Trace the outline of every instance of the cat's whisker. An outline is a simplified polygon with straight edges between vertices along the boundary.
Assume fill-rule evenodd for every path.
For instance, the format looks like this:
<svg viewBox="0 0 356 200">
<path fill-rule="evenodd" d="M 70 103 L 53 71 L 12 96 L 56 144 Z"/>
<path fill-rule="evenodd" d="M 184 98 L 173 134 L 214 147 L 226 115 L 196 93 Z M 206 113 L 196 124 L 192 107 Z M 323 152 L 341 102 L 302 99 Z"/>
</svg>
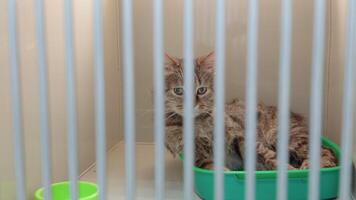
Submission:
<svg viewBox="0 0 356 200">
<path fill-rule="evenodd" d="M 167 118 L 166 116 L 166 120 L 170 119 L 177 115 L 177 113 L 174 113 L 170 114 Z M 167 114 L 168 114 L 168 113 L 167 112 Z"/>
</svg>

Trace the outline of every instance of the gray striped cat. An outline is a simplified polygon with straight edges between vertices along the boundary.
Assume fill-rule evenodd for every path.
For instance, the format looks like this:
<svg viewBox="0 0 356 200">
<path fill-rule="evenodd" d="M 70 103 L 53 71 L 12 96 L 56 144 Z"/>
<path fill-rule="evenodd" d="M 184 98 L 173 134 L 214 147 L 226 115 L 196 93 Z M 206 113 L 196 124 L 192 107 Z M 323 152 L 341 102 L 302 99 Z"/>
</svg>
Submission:
<svg viewBox="0 0 356 200">
<path fill-rule="evenodd" d="M 214 53 L 195 58 L 195 88 L 196 94 L 194 111 L 195 117 L 195 165 L 202 168 L 213 168 L 213 146 L 214 114 L 214 79 L 215 57 Z M 166 147 L 174 156 L 183 153 L 183 100 L 184 96 L 183 81 L 183 59 L 175 58 L 166 54 L 165 59 L 165 79 L 166 83 L 165 90 L 166 124 Z M 243 170 L 244 162 L 245 140 L 245 103 L 238 99 L 236 99 L 225 105 L 225 142 L 226 152 L 225 159 L 226 168 L 230 170 Z M 272 106 L 267 106 L 262 104 L 258 104 L 257 111 L 258 118 L 256 151 L 257 155 L 257 170 L 272 170 L 277 168 L 277 155 L 276 151 L 277 139 L 277 108 Z M 308 127 L 305 118 L 295 113 L 291 113 L 290 118 L 290 135 L 288 148 L 290 157 L 288 169 L 304 169 L 309 167 L 308 156 L 308 148 L 309 140 Z M 331 150 L 323 147 L 321 150 L 321 167 L 334 167 L 337 163 L 337 159 Z"/>
</svg>

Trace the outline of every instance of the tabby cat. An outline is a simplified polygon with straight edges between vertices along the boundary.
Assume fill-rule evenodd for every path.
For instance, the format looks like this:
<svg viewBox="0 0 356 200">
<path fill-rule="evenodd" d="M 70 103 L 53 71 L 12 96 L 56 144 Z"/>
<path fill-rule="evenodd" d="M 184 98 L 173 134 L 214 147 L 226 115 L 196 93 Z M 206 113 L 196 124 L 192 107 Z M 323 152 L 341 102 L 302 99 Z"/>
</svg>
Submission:
<svg viewBox="0 0 356 200">
<path fill-rule="evenodd" d="M 195 116 L 195 165 L 202 168 L 213 168 L 213 141 L 214 119 L 214 79 L 215 57 L 213 52 L 209 54 L 195 59 L 195 84 L 196 98 L 194 110 Z M 165 78 L 166 84 L 165 88 L 166 126 L 166 147 L 174 156 L 183 153 L 183 100 L 184 96 L 183 83 L 183 59 L 175 58 L 166 54 L 165 59 Z M 226 149 L 225 162 L 226 168 L 230 170 L 243 170 L 244 163 L 245 139 L 245 113 L 246 109 L 243 101 L 236 99 L 225 105 L 225 145 Z M 257 170 L 272 170 L 277 168 L 277 156 L 276 152 L 277 138 L 277 108 L 272 106 L 267 106 L 262 104 L 258 104 L 257 113 L 258 118 L 256 150 L 257 156 Z M 308 147 L 309 137 L 307 124 L 305 118 L 295 113 L 291 113 L 290 123 L 289 156 L 289 169 L 304 169 L 309 167 L 308 156 Z M 337 160 L 332 151 L 323 147 L 321 150 L 321 167 L 331 167 L 336 166 Z"/>
</svg>

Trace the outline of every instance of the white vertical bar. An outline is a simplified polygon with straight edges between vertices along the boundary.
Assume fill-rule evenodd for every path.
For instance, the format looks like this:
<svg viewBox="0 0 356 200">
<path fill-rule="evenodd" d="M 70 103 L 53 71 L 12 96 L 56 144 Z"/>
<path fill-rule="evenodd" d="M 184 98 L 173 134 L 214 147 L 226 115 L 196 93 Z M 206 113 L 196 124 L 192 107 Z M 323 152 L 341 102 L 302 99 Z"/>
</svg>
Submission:
<svg viewBox="0 0 356 200">
<path fill-rule="evenodd" d="M 124 94 L 125 130 L 125 156 L 126 178 L 126 199 L 131 200 L 135 199 L 135 106 L 135 98 L 134 93 L 135 89 L 134 78 L 133 41 L 133 30 L 132 23 L 133 25 L 132 4 L 131 0 L 122 0 L 123 26 L 123 60 L 124 90 Z"/>
<path fill-rule="evenodd" d="M 95 68 L 94 72 L 95 82 L 95 100 L 96 122 L 96 158 L 97 178 L 99 189 L 99 200 L 106 200 L 106 191 L 107 193 L 106 186 L 106 136 L 105 113 L 105 76 L 104 61 L 103 38 L 103 30 L 102 7 L 102 0 L 94 0 L 94 54 Z"/>
<path fill-rule="evenodd" d="M 259 0 L 250 0 L 249 6 L 248 27 L 247 67 L 247 76 L 246 99 L 246 131 L 245 135 L 246 139 L 246 156 L 245 154 L 246 161 L 245 166 L 245 170 L 247 174 L 246 185 L 247 189 L 246 194 L 246 200 L 255 200 L 255 180 L 256 158 L 256 136 L 257 104 L 257 73 L 258 51 L 258 13 L 259 11 L 258 6 Z"/>
<path fill-rule="evenodd" d="M 354 111 L 353 106 L 354 97 L 355 73 L 354 69 L 355 65 L 354 61 L 356 40 L 355 41 L 356 34 L 355 28 L 356 18 L 356 0 L 349 0 L 348 7 L 348 15 L 347 40 L 346 45 L 347 43 L 346 55 L 345 60 L 346 60 L 344 72 L 344 84 L 343 115 L 342 138 L 341 168 L 341 174 L 339 193 L 339 200 L 349 200 L 351 193 L 351 180 L 352 162 L 351 164 L 352 156 L 353 127 L 353 118 L 354 120 L 353 111 Z"/>
<path fill-rule="evenodd" d="M 279 93 L 278 126 L 278 147 L 277 151 L 278 159 L 278 200 L 284 200 L 288 198 L 288 189 L 287 180 L 288 176 L 287 172 L 288 168 L 288 162 L 289 158 L 288 153 L 289 135 L 290 113 L 289 109 L 290 93 L 290 80 L 291 58 L 291 48 L 292 26 L 292 13 L 293 9 L 292 4 L 292 0 L 282 0 L 281 21 L 281 33 L 280 56 L 280 61 L 279 84 Z"/>
<path fill-rule="evenodd" d="M 215 89 L 215 105 L 216 109 L 214 133 L 214 157 L 215 173 L 214 175 L 215 199 L 224 199 L 224 181 L 225 149 L 225 128 L 224 124 L 225 102 L 225 41 L 225 0 L 216 0 L 216 42 L 216 66 Z"/>
<path fill-rule="evenodd" d="M 67 82 L 67 108 L 68 140 L 68 162 L 71 199 L 76 200 L 78 195 L 77 179 L 78 175 L 78 164 L 77 141 L 77 117 L 76 98 L 76 94 L 74 54 L 73 31 L 73 13 L 72 0 L 65 0 L 64 3 L 65 27 L 65 50 Z"/>
<path fill-rule="evenodd" d="M 154 20 L 154 39 L 154 78 L 155 96 L 154 100 L 155 114 L 155 132 L 154 130 L 155 138 L 155 195 L 157 200 L 164 200 L 165 198 L 165 146 L 165 113 L 164 86 L 165 82 L 164 75 L 164 65 L 163 36 L 163 0 L 154 0 Z"/>
<path fill-rule="evenodd" d="M 189 200 L 193 200 L 194 196 L 194 184 L 193 186 L 194 178 L 193 168 L 194 164 L 194 101 L 195 103 L 194 76 L 195 71 L 194 62 L 194 9 L 194 1 L 189 0 L 185 0 L 184 3 L 184 123 L 183 121 L 184 129 L 184 162 L 184 199 Z"/>
<path fill-rule="evenodd" d="M 44 199 L 48 200 L 52 200 L 51 179 L 52 181 L 51 168 L 52 170 L 51 161 L 51 135 L 49 123 L 49 112 L 48 91 L 47 68 L 46 58 L 45 31 L 45 23 L 44 4 L 44 0 L 36 0 L 36 19 L 38 54 L 39 73 L 40 105 L 40 121 L 41 143 L 41 155 L 42 171 L 42 182 L 44 189 Z"/>
<path fill-rule="evenodd" d="M 25 166 L 24 145 L 22 119 L 22 110 L 21 93 L 19 63 L 19 56 L 17 38 L 17 17 L 16 0 L 8 0 L 8 20 L 9 42 L 9 49 L 11 72 L 11 95 L 12 99 L 13 121 L 13 127 L 14 133 L 13 137 L 14 141 L 15 163 L 16 188 L 17 194 L 17 200 L 26 200 L 26 187 Z"/>
<path fill-rule="evenodd" d="M 323 88 L 324 64 L 324 52 L 325 44 L 324 46 L 325 34 L 325 22 L 326 0 L 315 0 L 314 9 L 314 24 L 313 45 L 312 78 L 311 101 L 310 134 L 309 155 L 310 161 L 309 188 L 309 200 L 315 200 L 319 199 L 319 195 L 320 161 L 321 137 L 322 116 L 322 112 L 323 98 L 322 100 Z"/>
</svg>

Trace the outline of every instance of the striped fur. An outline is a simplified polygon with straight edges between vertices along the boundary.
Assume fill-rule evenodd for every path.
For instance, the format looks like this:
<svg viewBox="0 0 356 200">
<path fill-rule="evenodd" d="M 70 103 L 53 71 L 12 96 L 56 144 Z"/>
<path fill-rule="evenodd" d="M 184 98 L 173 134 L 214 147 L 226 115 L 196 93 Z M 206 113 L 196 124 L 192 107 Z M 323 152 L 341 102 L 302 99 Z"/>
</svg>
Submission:
<svg viewBox="0 0 356 200">
<path fill-rule="evenodd" d="M 207 92 L 203 95 L 196 95 L 195 108 L 195 162 L 196 166 L 207 168 L 213 168 L 213 151 L 214 109 L 214 52 L 208 55 L 197 58 L 195 64 L 195 88 L 208 87 Z M 166 109 L 166 148 L 174 155 L 181 154 L 183 150 L 183 96 L 176 95 L 173 88 L 183 87 L 183 60 L 166 55 L 166 62 L 165 66 L 166 70 L 166 97 L 165 101 Z M 244 163 L 245 137 L 245 114 L 246 112 L 245 103 L 238 98 L 225 105 L 225 130 L 226 160 L 226 168 L 232 170 L 243 170 Z M 258 120 L 257 131 L 256 151 L 257 155 L 257 170 L 272 170 L 277 168 L 277 130 L 278 124 L 276 107 L 258 104 L 257 111 Z M 309 167 L 308 156 L 308 150 L 309 140 L 308 127 L 304 117 L 295 113 L 291 113 L 290 123 L 289 154 L 290 156 L 289 169 L 304 169 Z M 333 152 L 329 149 L 322 147 L 321 154 L 321 167 L 332 167 L 337 165 L 337 160 Z"/>
</svg>

